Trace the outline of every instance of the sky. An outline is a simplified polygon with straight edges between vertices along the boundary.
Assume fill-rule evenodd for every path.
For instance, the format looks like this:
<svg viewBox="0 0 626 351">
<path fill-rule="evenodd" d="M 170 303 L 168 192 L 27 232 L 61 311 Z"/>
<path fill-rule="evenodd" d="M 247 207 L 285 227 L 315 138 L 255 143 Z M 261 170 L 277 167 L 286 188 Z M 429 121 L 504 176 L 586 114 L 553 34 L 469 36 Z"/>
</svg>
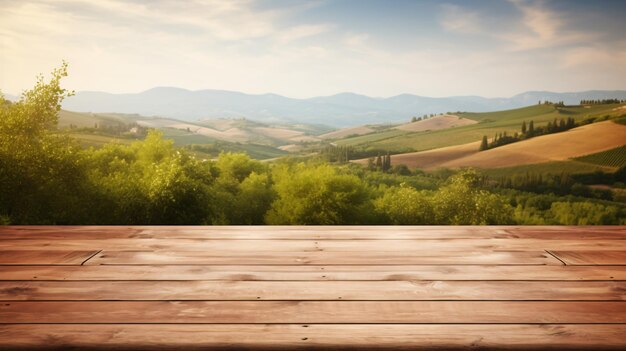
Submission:
<svg viewBox="0 0 626 351">
<path fill-rule="evenodd" d="M 46 74 L 66 60 L 69 64 L 69 77 L 62 83 L 67 89 L 129 93 L 139 92 L 158 86 L 173 86 L 192 90 L 209 89 L 232 90 L 255 94 L 274 93 L 296 98 L 302 98 L 348 92 L 384 97 L 407 93 L 428 96 L 478 95 L 488 97 L 508 97 L 531 89 L 565 92 L 599 89 L 613 90 L 626 89 L 626 1 L 612 0 L 512 1 L 322 0 L 197 0 L 175 1 L 69 0 L 14 1 L 0 0 L 0 91 L 14 95 L 33 86 L 37 74 Z"/>
</svg>

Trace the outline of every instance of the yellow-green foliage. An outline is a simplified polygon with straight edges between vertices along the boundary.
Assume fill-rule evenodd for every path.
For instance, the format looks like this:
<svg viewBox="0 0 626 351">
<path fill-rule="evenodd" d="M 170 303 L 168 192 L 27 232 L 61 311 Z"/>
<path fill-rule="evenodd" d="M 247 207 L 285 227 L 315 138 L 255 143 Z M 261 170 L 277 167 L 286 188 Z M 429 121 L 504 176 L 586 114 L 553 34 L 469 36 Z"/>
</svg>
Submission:
<svg viewBox="0 0 626 351">
<path fill-rule="evenodd" d="M 434 219 L 434 213 L 432 200 L 433 196 L 431 191 L 419 191 L 403 183 L 398 187 L 392 187 L 385 191 L 382 197 L 376 199 L 374 203 L 377 211 L 388 218 L 390 223 L 403 225 L 410 224 L 421 224 L 432 223 Z"/>
<path fill-rule="evenodd" d="M 47 83 L 40 78 L 35 88 L 25 93 L 20 101 L 12 104 L 0 99 L 0 223 L 27 224 L 347 224 L 505 224 L 509 223 L 588 224 L 624 224 L 626 206 L 606 198 L 595 200 L 565 196 L 531 194 L 509 189 L 505 190 L 491 187 L 473 170 L 434 174 L 412 173 L 406 169 L 392 168 L 388 173 L 368 171 L 356 165 L 334 166 L 325 163 L 290 160 L 270 164 L 252 160 L 244 154 L 222 153 L 216 161 L 197 160 L 191 153 L 177 147 L 159 132 L 151 131 L 144 140 L 126 144 L 107 144 L 100 148 L 81 149 L 77 141 L 55 130 L 60 101 L 69 93 L 59 87 L 61 77 L 66 76 L 66 65 L 62 65 Z"/>
<path fill-rule="evenodd" d="M 267 215 L 267 224 L 327 224 L 360 223 L 366 220 L 371 212 L 369 206 L 369 192 L 365 183 L 355 175 L 340 174 L 336 168 L 327 164 L 315 165 L 307 165 L 303 163 L 293 165 L 281 164 L 273 170 L 277 198 Z"/>
<path fill-rule="evenodd" d="M 619 209 L 614 206 L 609 206 L 598 204 L 583 202 L 553 202 L 550 209 L 557 223 L 569 225 L 589 225 L 622 224 L 626 224 L 626 221 L 622 218 L 619 224 Z"/>
<path fill-rule="evenodd" d="M 478 183 L 480 180 L 476 172 L 472 170 L 467 170 L 452 177 L 447 185 L 441 188 L 437 193 L 434 200 L 435 215 L 439 223 L 460 224 L 473 224 L 477 225 L 494 224 L 505 224 L 511 221 L 512 213 L 512 207 L 506 203 L 503 198 L 480 188 Z"/>
</svg>

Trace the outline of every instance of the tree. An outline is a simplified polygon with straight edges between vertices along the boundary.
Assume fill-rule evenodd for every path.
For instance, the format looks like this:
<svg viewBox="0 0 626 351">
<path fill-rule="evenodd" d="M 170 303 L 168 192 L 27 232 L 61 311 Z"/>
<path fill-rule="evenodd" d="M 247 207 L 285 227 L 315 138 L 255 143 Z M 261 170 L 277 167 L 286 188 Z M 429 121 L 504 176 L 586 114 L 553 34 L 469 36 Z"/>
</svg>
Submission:
<svg viewBox="0 0 626 351">
<path fill-rule="evenodd" d="M 482 141 L 480 146 L 479 151 L 483 151 L 488 149 L 489 148 L 487 136 L 483 136 Z"/>
<path fill-rule="evenodd" d="M 425 191 L 419 191 L 403 183 L 398 187 L 393 187 L 387 190 L 382 197 L 375 200 L 374 205 L 377 212 L 391 224 L 397 225 L 420 224 L 429 224 L 434 216 L 432 205 L 432 201 L 430 193 Z"/>
<path fill-rule="evenodd" d="M 221 193 L 214 191 L 215 180 L 219 172 L 211 163 L 202 162 L 174 148 L 172 141 L 163 139 L 160 131 L 151 130 L 144 141 L 137 141 L 130 145 L 121 145 L 111 144 L 89 153 L 86 160 L 87 180 L 94 188 L 90 206 L 91 222 L 105 224 L 124 224 L 128 223 L 147 224 L 179 224 L 212 223 L 226 205 L 217 201 Z M 227 188 L 222 181 L 218 189 Z"/>
<path fill-rule="evenodd" d="M 521 133 L 524 134 L 526 134 L 527 130 L 526 122 L 524 121 L 523 121 L 521 129 Z"/>
<path fill-rule="evenodd" d="M 380 169 L 384 172 L 386 172 L 391 169 L 391 157 L 389 153 L 388 154 L 383 156 L 382 159 L 382 169 Z"/>
<path fill-rule="evenodd" d="M 378 170 L 382 170 L 383 166 L 382 160 L 380 155 L 379 153 L 376 159 L 376 169 Z"/>
<path fill-rule="evenodd" d="M 10 222 L 15 224 L 52 223 L 51 218 L 64 223 L 81 220 L 87 211 L 86 207 L 80 205 L 82 194 L 85 189 L 81 155 L 78 143 L 68 137 L 55 132 L 62 100 L 73 93 L 60 87 L 61 79 L 67 76 L 67 63 L 64 62 L 61 67 L 53 70 L 50 80 L 46 82 L 43 76 L 39 76 L 35 85 L 31 90 L 25 91 L 16 103 L 6 103 L 0 95 L 0 173 L 0 218 L 0 222 Z"/>
<path fill-rule="evenodd" d="M 271 224 L 330 224 L 363 223 L 368 221 L 372 212 L 369 189 L 356 175 L 341 174 L 337 168 L 326 164 L 318 165 L 309 165 L 300 163 L 292 166 L 282 165 L 275 168 L 273 174 L 275 181 L 274 187 L 277 197 L 266 217 L 266 223 Z"/>
<path fill-rule="evenodd" d="M 416 122 L 417 121 L 417 117 L 413 116 L 411 120 L 411 122 Z"/>
<path fill-rule="evenodd" d="M 512 207 L 500 196 L 489 192 L 485 190 L 480 189 L 481 178 L 476 171 L 470 169 L 461 172 L 451 177 L 446 185 L 439 189 L 436 193 L 433 200 L 434 210 L 435 216 L 437 223 L 458 225 L 463 224 L 483 225 L 501 223 L 509 223 L 512 221 L 513 211 Z"/>
<path fill-rule="evenodd" d="M 528 127 L 528 133 L 530 137 L 531 135 L 531 138 L 534 134 L 534 122 L 535 121 L 531 120 Z"/>
</svg>

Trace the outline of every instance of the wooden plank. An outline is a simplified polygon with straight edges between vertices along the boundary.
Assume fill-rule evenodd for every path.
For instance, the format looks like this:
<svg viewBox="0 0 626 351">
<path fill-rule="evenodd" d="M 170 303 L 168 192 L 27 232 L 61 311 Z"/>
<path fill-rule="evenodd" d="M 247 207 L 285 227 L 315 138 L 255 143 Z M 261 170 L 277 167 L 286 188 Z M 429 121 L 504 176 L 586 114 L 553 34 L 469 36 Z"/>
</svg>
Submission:
<svg viewBox="0 0 626 351">
<path fill-rule="evenodd" d="M 165 239 L 209 239 L 242 240 L 266 240 L 270 239 L 287 240 L 308 240 L 325 239 L 330 240 L 341 239 L 345 240 L 366 239 L 382 240 L 393 239 L 429 239 L 472 238 L 491 238 L 498 234 L 506 235 L 505 230 L 485 229 L 478 227 L 461 227 L 435 228 L 425 227 L 417 228 L 397 227 L 394 231 L 384 227 L 358 227 L 354 226 L 340 227 L 294 227 L 290 226 L 224 227 L 216 226 L 201 229 L 197 228 L 150 228 L 140 227 L 109 229 L 84 228 L 80 229 L 56 229 L 52 227 L 38 230 L 20 229 L 15 230 L 7 229 L 0 231 L 0 239 L 14 240 L 19 239 L 74 240 L 78 239 L 97 240 L 104 237 L 111 238 L 123 238 L 146 239 L 156 238 Z"/>
<path fill-rule="evenodd" d="M 74 240 L 79 239 L 126 238 L 197 239 L 263 240 L 270 239 L 297 240 L 314 240 L 318 239 L 335 240 L 352 240 L 443 239 L 514 238 L 557 239 L 601 240 L 626 240 L 626 228 L 618 226 L 590 227 L 557 226 L 527 227 L 505 226 L 348 226 L 341 227 L 333 226 L 204 226 L 197 227 L 156 226 L 104 226 L 56 227 L 52 226 L 30 227 L 9 226 L 0 228 L 0 240 L 9 239 L 53 239 L 58 240 L 69 239 Z"/>
<path fill-rule="evenodd" d="M 8 349 L 67 349 L 70 344 L 76 349 L 113 349 L 128 350 L 133 349 L 152 350 L 176 349 L 183 350 L 265 350 L 358 349 L 430 350 L 473 349 L 488 350 L 493 349 L 544 350 L 626 350 L 626 324 L 548 325 L 471 325 L 445 324 L 441 325 L 379 324 L 344 325 L 313 324 L 309 325 L 295 324 L 275 325 L 225 324 L 182 325 L 134 325 L 130 324 L 114 325 L 78 325 L 48 324 L 44 325 L 0 325 L 0 342 Z"/>
<path fill-rule="evenodd" d="M 83 266 L 0 266 L 0 280 L 86 280 L 90 281 L 109 280 L 195 280 L 257 281 L 316 281 L 351 280 L 374 281 L 416 280 L 442 280 L 446 281 L 463 280 L 501 280 L 505 281 L 524 280 L 544 281 L 559 280 L 565 281 L 626 280 L 626 266 L 517 266 L 475 265 L 471 266 L 427 265 L 392 265 L 378 266 L 374 265 L 344 266 L 302 265 L 298 266 L 274 265 L 253 265 L 249 266 L 233 265 L 222 266 L 218 265 L 204 266 L 133 265 L 129 266 L 117 265 L 85 265 Z"/>
<path fill-rule="evenodd" d="M 178 251 L 292 251 L 337 251 L 346 252 L 369 251 L 408 251 L 412 252 L 431 251 L 443 251 L 464 250 L 468 251 L 489 250 L 525 251 L 560 250 L 588 250 L 605 251 L 626 250 L 626 240 L 552 240 L 530 239 L 479 239 L 417 240 L 412 239 L 398 240 L 279 240 L 272 239 L 266 240 L 183 239 L 104 239 L 97 242 L 98 248 L 117 251 L 130 250 L 157 251 L 161 250 Z M 75 240 L 62 240 L 23 239 L 19 240 L 0 240 L 0 250 L 84 250 L 94 248 L 94 240 L 79 239 Z"/>
<path fill-rule="evenodd" d="M 571 324 L 576 323 L 623 323 L 626 319 L 626 302 L 561 302 L 441 301 L 254 301 L 114 301 L 31 302 L 13 301 L 0 303 L 0 323 L 212 323 L 280 323 L 295 324 L 318 323 L 467 323 L 514 323 L 518 324 L 539 323 Z"/>
<path fill-rule="evenodd" d="M 0 265 L 79 265 L 97 253 L 99 250 L 91 250 L 87 251 L 83 250 L 2 250 L 0 253 Z"/>
<path fill-rule="evenodd" d="M 195 231 L 219 230 L 228 231 L 239 231 L 243 230 L 261 232 L 267 231 L 318 230 L 324 231 L 328 230 L 361 229 L 375 229 L 381 231 L 395 231 L 399 229 L 420 230 L 424 229 L 441 231 L 478 230 L 484 229 L 494 231 L 512 231 L 529 232 L 533 231 L 552 232 L 561 232 L 565 231 L 576 232 L 598 231 L 607 232 L 624 232 L 623 226 L 615 225 L 590 225 L 586 226 L 548 225 L 525 226 L 511 225 L 495 225 L 485 226 L 463 225 L 405 225 L 401 226 L 389 225 L 347 225 L 343 226 L 331 225 L 317 225 L 313 226 L 307 225 L 260 225 L 254 226 L 240 225 L 117 225 L 11 225 L 7 226 L 0 226 L 0 233 L 12 231 L 32 232 L 53 231 L 101 231 L 105 230 L 110 232 L 135 230 L 168 231 L 176 230 Z"/>
<path fill-rule="evenodd" d="M 626 250 L 605 251 L 589 250 L 567 251 L 557 251 L 549 251 L 568 265 L 626 265 Z"/>
<path fill-rule="evenodd" d="M 505 282 L 463 281 L 319 281 L 302 282 L 284 281 L 280 282 L 238 281 L 155 281 L 61 282 L 0 282 L 0 300 L 6 301 L 61 300 L 181 300 L 281 300 L 285 301 L 324 300 L 340 300 L 344 301 L 371 300 L 383 301 L 390 300 L 487 300 L 565 301 L 569 300 L 592 301 L 626 300 L 626 282 L 551 282 L 546 290 L 546 282 L 512 281 Z"/>
<path fill-rule="evenodd" d="M 253 264 L 290 265 L 324 264 L 333 265 L 356 265 L 360 264 L 371 265 L 400 264 L 444 264 L 448 265 L 465 264 L 531 265 L 562 265 L 563 263 L 544 251 L 482 251 L 468 252 L 463 250 L 448 252 L 435 251 L 419 252 L 372 251 L 356 252 L 327 252 L 323 251 L 305 252 L 262 252 L 258 250 L 251 252 L 224 251 L 220 252 L 186 251 L 175 252 L 155 251 L 102 251 L 86 263 L 90 265 L 101 264 L 120 264 L 124 265 L 133 264 L 165 264 L 169 265 L 184 264 L 195 264 L 206 265 L 213 264 L 224 265 L 229 264 L 242 265 Z"/>
</svg>

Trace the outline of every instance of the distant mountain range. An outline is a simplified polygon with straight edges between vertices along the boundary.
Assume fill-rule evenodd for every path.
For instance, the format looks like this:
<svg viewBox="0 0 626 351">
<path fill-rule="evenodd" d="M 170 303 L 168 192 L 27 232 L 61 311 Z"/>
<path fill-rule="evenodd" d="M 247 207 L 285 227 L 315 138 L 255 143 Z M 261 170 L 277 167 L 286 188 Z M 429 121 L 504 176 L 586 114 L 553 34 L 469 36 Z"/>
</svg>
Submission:
<svg viewBox="0 0 626 351">
<path fill-rule="evenodd" d="M 246 118 L 268 123 L 293 123 L 322 124 L 335 127 L 341 127 L 368 124 L 393 123 L 409 120 L 412 116 L 420 116 L 424 114 L 460 111 L 477 112 L 485 112 L 516 108 L 534 104 L 541 100 L 563 101 L 567 104 L 578 104 L 581 99 L 626 99 L 626 90 L 612 91 L 595 90 L 582 92 L 560 93 L 544 91 L 530 91 L 507 98 L 487 98 L 476 96 L 461 96 L 436 98 L 405 94 L 384 98 L 376 98 L 350 93 L 304 99 L 295 99 L 273 94 L 252 95 L 239 92 L 216 90 L 204 90 L 194 91 L 169 87 L 158 87 L 140 93 L 122 94 L 82 91 L 64 101 L 63 108 L 72 111 L 102 113 L 110 112 L 121 113 L 134 113 L 146 116 L 156 116 L 173 118 L 190 121 L 211 118 Z"/>
</svg>

